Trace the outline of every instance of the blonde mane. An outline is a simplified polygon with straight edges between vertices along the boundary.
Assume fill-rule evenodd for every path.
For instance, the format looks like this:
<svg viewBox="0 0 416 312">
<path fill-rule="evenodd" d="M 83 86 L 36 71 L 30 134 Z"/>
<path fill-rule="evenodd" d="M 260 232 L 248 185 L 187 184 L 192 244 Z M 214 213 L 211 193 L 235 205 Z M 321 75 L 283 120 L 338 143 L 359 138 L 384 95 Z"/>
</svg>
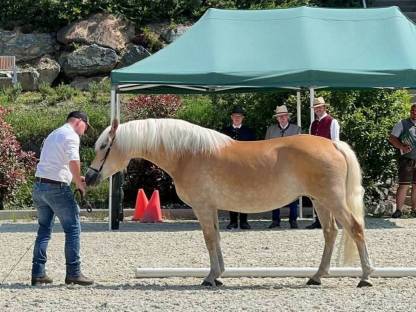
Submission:
<svg viewBox="0 0 416 312">
<path fill-rule="evenodd" d="M 144 120 L 137 120 L 128 122 L 120 125 L 117 130 L 115 143 L 125 152 L 153 152 L 158 150 L 161 146 L 168 152 L 178 154 L 189 152 L 194 154 L 199 153 L 208 154 L 212 154 L 233 141 L 230 137 L 213 130 L 201 127 L 185 121 L 177 119 L 146 119 Z M 97 141 L 96 148 L 100 146 L 108 134 L 109 128 L 107 128 Z"/>
</svg>

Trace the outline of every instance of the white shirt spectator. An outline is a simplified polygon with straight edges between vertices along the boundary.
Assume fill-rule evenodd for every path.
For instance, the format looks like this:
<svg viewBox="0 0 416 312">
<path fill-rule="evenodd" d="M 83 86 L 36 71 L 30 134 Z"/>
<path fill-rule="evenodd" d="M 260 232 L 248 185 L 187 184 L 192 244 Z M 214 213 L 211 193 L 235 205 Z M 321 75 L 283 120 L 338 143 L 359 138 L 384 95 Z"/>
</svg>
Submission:
<svg viewBox="0 0 416 312">
<path fill-rule="evenodd" d="M 80 160 L 79 154 L 80 138 L 78 135 L 70 125 L 67 123 L 58 128 L 48 135 L 44 142 L 35 176 L 41 178 L 45 178 L 70 184 L 72 180 L 72 174 L 69 168 L 69 162 L 73 160 Z"/>
</svg>

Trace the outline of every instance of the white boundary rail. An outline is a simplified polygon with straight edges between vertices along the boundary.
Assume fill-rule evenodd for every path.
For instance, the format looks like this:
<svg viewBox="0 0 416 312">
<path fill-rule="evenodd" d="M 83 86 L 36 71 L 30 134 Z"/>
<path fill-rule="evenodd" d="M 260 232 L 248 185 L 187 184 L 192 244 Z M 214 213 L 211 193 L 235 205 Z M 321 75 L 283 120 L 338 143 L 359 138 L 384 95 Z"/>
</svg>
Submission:
<svg viewBox="0 0 416 312">
<path fill-rule="evenodd" d="M 303 267 L 299 268 L 293 267 L 239 267 L 237 268 L 227 268 L 221 277 L 223 278 L 238 277 L 310 277 L 317 272 L 317 267 Z M 203 277 L 207 276 L 209 272 L 209 268 L 136 268 L 136 278 L 156 278 L 179 277 Z M 402 277 L 416 277 L 416 267 L 379 267 L 374 269 L 374 271 L 371 275 L 371 277 L 393 277 L 397 278 Z M 361 268 L 353 267 L 336 267 L 330 269 L 328 277 L 359 277 L 362 273 Z"/>
</svg>

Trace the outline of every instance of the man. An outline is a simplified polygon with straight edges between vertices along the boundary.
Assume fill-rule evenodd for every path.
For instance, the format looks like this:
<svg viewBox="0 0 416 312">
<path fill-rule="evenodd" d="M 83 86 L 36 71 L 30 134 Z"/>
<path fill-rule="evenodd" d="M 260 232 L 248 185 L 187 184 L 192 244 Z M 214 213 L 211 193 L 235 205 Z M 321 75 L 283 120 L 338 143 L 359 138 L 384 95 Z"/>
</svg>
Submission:
<svg viewBox="0 0 416 312">
<path fill-rule="evenodd" d="M 340 128 L 339 124 L 337 120 L 327 113 L 327 106 L 330 106 L 325 102 L 323 97 L 319 97 L 314 100 L 313 108 L 316 118 L 311 124 L 310 129 L 310 134 L 327 138 L 334 141 L 338 141 L 339 139 Z M 312 229 L 321 228 L 321 224 L 319 219 L 316 214 L 315 222 L 305 228 Z"/>
<path fill-rule="evenodd" d="M 275 117 L 277 122 L 275 125 L 268 127 L 266 133 L 265 138 L 266 140 L 278 137 L 282 137 L 296 135 L 301 133 L 301 128 L 298 126 L 289 122 L 289 118 L 291 114 L 288 111 L 286 105 L 276 106 L 275 113 L 274 117 Z M 298 200 L 297 200 L 289 204 L 290 212 L 289 219 L 290 229 L 298 228 L 297 220 L 298 212 Z M 280 208 L 273 210 L 272 215 L 272 222 L 268 227 L 271 228 L 280 227 Z"/>
<path fill-rule="evenodd" d="M 416 103 L 412 103 L 410 110 L 410 117 L 400 121 L 395 125 L 388 140 L 393 146 L 399 150 L 400 154 L 398 162 L 398 166 L 399 186 L 396 193 L 396 210 L 391 217 L 395 218 L 400 218 L 402 215 L 402 208 L 404 204 L 406 195 L 410 185 L 412 185 L 411 197 L 412 207 L 412 212 L 416 214 L 416 189 L 415 191 L 416 178 Z"/>
<path fill-rule="evenodd" d="M 93 281 L 82 274 L 80 267 L 80 233 L 81 229 L 79 217 L 79 208 L 70 187 L 71 180 L 84 195 L 86 186 L 84 178 L 81 174 L 79 152 L 80 138 L 90 126 L 87 114 L 80 111 L 73 111 L 68 116 L 65 124 L 48 135 L 44 142 L 39 161 L 35 175 L 36 179 L 33 191 L 33 202 L 37 210 L 39 227 L 33 253 L 31 285 L 36 286 L 42 284 L 49 284 L 54 281 L 46 273 L 45 267 L 47 259 L 47 250 L 56 214 L 65 232 L 66 284 L 92 285 Z"/>
<path fill-rule="evenodd" d="M 232 125 L 224 128 L 222 132 L 235 140 L 248 141 L 255 140 L 255 135 L 253 131 L 242 123 L 245 117 L 245 112 L 241 106 L 235 106 L 231 113 L 231 117 Z M 230 211 L 230 222 L 226 228 L 231 229 L 238 228 L 238 217 L 239 213 Z M 240 229 L 249 229 L 251 228 L 247 220 L 248 215 L 244 213 L 240 213 Z"/>
</svg>

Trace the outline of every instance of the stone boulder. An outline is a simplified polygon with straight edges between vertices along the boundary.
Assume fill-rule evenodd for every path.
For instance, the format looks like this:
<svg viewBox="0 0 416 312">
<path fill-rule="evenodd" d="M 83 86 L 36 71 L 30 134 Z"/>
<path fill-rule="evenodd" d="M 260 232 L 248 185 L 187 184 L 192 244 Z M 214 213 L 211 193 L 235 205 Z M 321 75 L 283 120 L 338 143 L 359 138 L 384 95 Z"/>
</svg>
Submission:
<svg viewBox="0 0 416 312">
<path fill-rule="evenodd" d="M 60 72 L 60 64 L 48 56 L 45 56 L 35 63 L 35 67 L 37 71 L 39 74 L 39 84 L 42 83 L 46 83 L 50 86 L 53 82 L 58 76 Z"/>
<path fill-rule="evenodd" d="M 23 66 L 25 67 L 18 67 L 17 74 L 17 79 L 20 84 L 23 91 L 33 91 L 37 90 L 40 83 L 39 81 L 40 75 L 38 71 L 33 67 L 28 65 Z"/>
<path fill-rule="evenodd" d="M 17 79 L 21 86 L 23 91 L 32 91 L 37 90 L 42 83 L 46 83 L 50 86 L 60 73 L 60 67 L 58 63 L 54 60 L 48 56 L 44 56 L 36 61 L 18 66 L 17 71 Z"/>
<path fill-rule="evenodd" d="M 84 91 L 88 91 L 91 83 L 101 83 L 106 80 L 110 78 L 106 76 L 104 77 L 100 76 L 98 77 L 76 77 L 70 84 L 71 87 Z"/>
<path fill-rule="evenodd" d="M 68 77 L 85 76 L 95 76 L 109 73 L 116 65 L 119 59 L 117 53 L 112 49 L 106 48 L 93 44 L 93 45 L 81 47 L 70 53 L 63 53 L 60 58 L 59 62 L 63 71 Z"/>
<path fill-rule="evenodd" d="M 174 41 L 186 32 L 191 26 L 181 25 L 179 25 L 173 28 L 171 27 L 166 28 L 161 31 L 160 35 L 163 40 L 168 43 L 172 43 Z"/>
<path fill-rule="evenodd" d="M 128 44 L 126 48 L 122 53 L 120 62 L 117 66 L 117 68 L 120 68 L 128 66 L 137 62 L 151 55 L 151 53 L 142 46 L 138 45 L 130 44 Z"/>
<path fill-rule="evenodd" d="M 59 30 L 57 34 L 58 41 L 66 45 L 71 44 L 69 43 L 95 44 L 110 48 L 117 51 L 123 50 L 128 42 L 135 36 L 135 27 L 131 22 L 118 18 L 110 14 L 99 13 L 90 17 L 89 19 L 73 23 Z"/>
<path fill-rule="evenodd" d="M 16 56 L 16 61 L 18 62 L 36 59 L 46 54 L 53 54 L 57 50 L 58 46 L 53 35 L 48 33 L 35 33 L 25 34 L 18 31 L 6 31 L 0 29 L 0 55 L 12 55 Z"/>
</svg>

